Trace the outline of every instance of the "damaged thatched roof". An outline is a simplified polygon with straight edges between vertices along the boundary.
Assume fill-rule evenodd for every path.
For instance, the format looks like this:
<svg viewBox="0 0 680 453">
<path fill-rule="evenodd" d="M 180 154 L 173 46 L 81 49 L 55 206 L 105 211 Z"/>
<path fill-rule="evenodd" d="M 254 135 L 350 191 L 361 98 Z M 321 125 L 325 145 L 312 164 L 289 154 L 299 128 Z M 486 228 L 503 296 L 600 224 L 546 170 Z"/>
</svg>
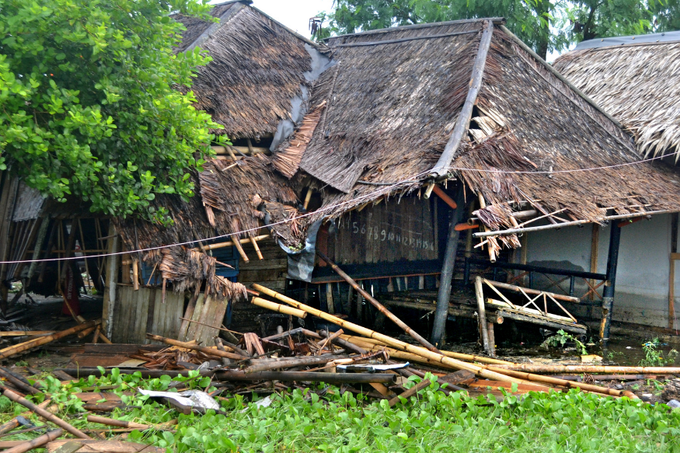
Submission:
<svg viewBox="0 0 680 453">
<path fill-rule="evenodd" d="M 191 89 L 197 98 L 196 108 L 207 111 L 217 123 L 222 124 L 226 128 L 216 133 L 226 133 L 231 139 L 254 138 L 275 134 L 282 120 L 292 120 L 296 122 L 310 82 L 313 78 L 314 60 L 320 55 L 315 44 L 289 30 L 260 11 L 237 1 L 216 5 L 210 13 L 221 20 L 216 24 L 188 17 L 174 16 L 186 26 L 179 52 L 199 47 L 207 52 L 213 59 L 206 67 L 201 67 Z"/>
<path fill-rule="evenodd" d="M 677 31 L 672 42 L 665 36 L 640 44 L 640 39 L 616 40 L 616 46 L 607 39 L 584 42 L 574 51 L 560 57 L 555 63 L 555 67 L 573 84 L 593 99 L 627 128 L 634 135 L 638 151 L 643 156 L 659 156 L 674 153 L 676 162 L 680 156 L 680 73 L 680 44 Z"/>
<path fill-rule="evenodd" d="M 186 201 L 175 195 L 158 196 L 154 202 L 155 206 L 167 208 L 174 224 L 167 227 L 136 219 L 115 219 L 116 224 L 127 250 L 136 250 L 197 241 L 192 246 L 197 247 L 199 242 L 209 238 L 248 231 L 218 240 L 223 242 L 242 237 L 256 237 L 262 225 L 282 222 L 269 229 L 277 240 L 290 247 L 299 247 L 304 241 L 303 233 L 297 222 L 283 222 L 296 214 L 298 201 L 295 194 L 285 183 L 285 179 L 271 171 L 266 157 L 259 154 L 235 162 L 228 160 L 212 160 L 205 165 L 204 171 L 194 176 L 195 196 Z M 241 287 L 223 279 L 216 279 L 214 275 L 215 262 L 213 258 L 203 253 L 192 253 L 189 246 L 179 246 L 145 253 L 144 260 L 160 269 L 164 278 L 174 282 L 176 291 L 199 285 L 206 280 L 211 291 L 228 297 L 243 293 Z"/>
<path fill-rule="evenodd" d="M 360 205 L 421 188 L 432 176 L 435 165 L 465 182 L 468 188 L 485 199 L 488 211 L 479 216 L 493 229 L 512 226 L 511 209 L 527 203 L 545 214 L 560 210 L 566 220 L 600 221 L 611 211 L 619 214 L 665 210 L 680 210 L 680 180 L 664 165 L 630 164 L 639 160 L 631 139 L 592 102 L 577 93 L 495 20 L 474 20 L 387 29 L 331 38 L 328 43 L 337 66 L 324 73 L 315 85 L 310 102 L 310 116 L 323 110 L 309 139 L 310 132 L 302 129 L 295 133 L 306 146 L 298 167 L 325 184 L 321 215 L 337 216 Z M 455 124 L 462 123 L 461 141 L 451 144 Z M 276 155 L 294 154 L 289 146 L 281 145 Z M 471 85 L 482 76 L 479 93 L 471 93 Z M 441 157 L 445 149 L 451 153 L 451 159 Z M 465 106 L 471 117 L 461 115 Z"/>
</svg>

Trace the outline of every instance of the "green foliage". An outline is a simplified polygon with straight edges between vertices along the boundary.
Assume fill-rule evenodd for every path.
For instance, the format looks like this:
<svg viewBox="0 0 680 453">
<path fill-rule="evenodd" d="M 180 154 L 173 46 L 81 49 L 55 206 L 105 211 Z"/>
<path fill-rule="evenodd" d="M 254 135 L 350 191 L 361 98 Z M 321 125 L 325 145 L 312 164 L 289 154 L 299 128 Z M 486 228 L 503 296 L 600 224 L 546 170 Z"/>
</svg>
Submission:
<svg viewBox="0 0 680 453">
<path fill-rule="evenodd" d="M 194 192 L 188 171 L 200 168 L 204 158 L 210 154 L 211 128 L 219 128 L 205 112 L 196 111 L 192 106 L 193 95 L 176 87 L 189 87 L 196 68 L 210 60 L 198 50 L 174 55 L 172 47 L 178 43 L 183 26 L 168 16 L 171 11 L 203 16 L 208 7 L 195 0 L 0 0 L 0 169 L 10 168 L 30 186 L 63 202 L 70 194 L 91 203 L 91 210 L 113 215 L 126 216 L 136 212 L 161 220 L 164 212 L 154 212 L 149 202 L 159 193 L 175 193 L 187 199 Z"/>
<path fill-rule="evenodd" d="M 655 338 L 647 342 L 642 345 L 645 358 L 639 361 L 639 366 L 655 367 L 671 365 L 674 364 L 678 354 L 677 350 L 673 349 L 668 352 L 667 357 L 664 357 L 663 351 L 659 350 L 660 342 L 658 338 Z"/>
<path fill-rule="evenodd" d="M 626 398 L 616 399 L 571 391 L 567 393 L 530 393 L 519 396 L 506 391 L 501 402 L 490 396 L 473 398 L 459 392 L 447 396 L 437 390 L 439 386 L 434 375 L 425 376 L 433 382 L 426 390 L 391 408 L 385 400 L 368 404 L 362 395 L 356 396 L 332 386 L 322 386 L 274 396 L 269 408 L 246 402 L 240 394 L 220 401 L 225 414 L 185 415 L 138 394 L 136 388 L 171 390 L 179 381 L 203 386 L 197 372 L 186 378 L 141 379 L 140 374 L 122 375 L 115 370 L 103 378 L 92 377 L 63 385 L 54 379 L 48 383 L 51 399 L 66 403 L 58 414 L 80 429 L 102 427 L 86 423 L 84 411 L 75 404 L 69 404 L 72 394 L 90 386 L 118 385 L 114 392 L 122 396 L 129 408 L 111 413 L 112 418 L 156 425 L 175 419 L 179 420 L 174 433 L 155 430 L 133 431 L 128 439 L 180 452 L 243 452 L 318 451 L 330 452 L 395 451 L 423 452 L 438 451 L 566 451 L 595 452 L 652 451 L 656 452 L 675 451 L 680 447 L 680 411 L 670 411 L 663 405 L 653 406 Z M 0 423 L 26 408 L 16 405 L 1 405 Z M 29 433 L 10 437 L 14 439 L 35 437 Z M 406 383 L 407 388 L 420 379 L 415 378 Z"/>
<path fill-rule="evenodd" d="M 586 0 L 579 1 L 549 0 L 378 0 L 336 0 L 334 11 L 323 16 L 329 24 L 319 32 L 318 37 L 326 37 L 332 33 L 341 34 L 400 25 L 486 17 L 506 17 L 507 27 L 544 58 L 550 52 L 563 50 L 571 43 L 593 38 L 629 34 L 640 34 L 652 31 L 658 26 L 652 20 L 654 15 L 660 19 L 658 27 L 668 27 L 677 20 L 680 0 L 667 0 L 668 3 L 657 0 Z"/>
<path fill-rule="evenodd" d="M 562 348 L 569 342 L 573 342 L 581 355 L 585 355 L 589 353 L 588 352 L 585 344 L 584 344 L 577 338 L 561 329 L 557 331 L 556 335 L 554 335 L 545 340 L 542 345 L 549 348 Z"/>
</svg>

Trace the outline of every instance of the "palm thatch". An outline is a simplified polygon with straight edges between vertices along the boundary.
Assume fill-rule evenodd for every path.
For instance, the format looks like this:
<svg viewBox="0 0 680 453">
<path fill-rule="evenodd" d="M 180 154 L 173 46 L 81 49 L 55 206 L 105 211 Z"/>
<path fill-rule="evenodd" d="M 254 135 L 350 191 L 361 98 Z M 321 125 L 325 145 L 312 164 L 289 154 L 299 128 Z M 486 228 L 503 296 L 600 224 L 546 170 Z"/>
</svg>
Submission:
<svg viewBox="0 0 680 453">
<path fill-rule="evenodd" d="M 274 173 L 269 166 L 268 158 L 260 154 L 237 161 L 213 160 L 206 164 L 203 172 L 194 175 L 195 195 L 186 201 L 175 195 L 165 195 L 157 197 L 153 204 L 155 208 L 166 207 L 173 225 L 165 226 L 136 219 L 114 219 L 127 250 L 135 250 L 167 246 L 171 244 L 192 244 L 156 250 L 144 254 L 143 259 L 152 266 L 160 268 L 163 277 L 174 283 L 175 290 L 183 290 L 206 282 L 210 291 L 222 296 L 231 295 L 235 297 L 243 292 L 241 286 L 214 276 L 215 264 L 213 257 L 190 249 L 201 245 L 206 238 L 223 236 L 222 242 L 241 237 L 255 237 L 262 226 L 273 224 L 268 230 L 278 241 L 292 248 L 299 248 L 304 242 L 304 228 L 296 221 L 288 221 L 299 214 L 295 206 L 299 203 L 294 191 L 286 185 L 286 179 Z"/>
<path fill-rule="evenodd" d="M 226 134 L 232 139 L 261 137 L 274 134 L 280 121 L 291 118 L 293 98 L 302 98 L 309 83 L 304 74 L 312 70 L 312 57 L 306 47 L 311 48 L 314 44 L 295 34 L 256 9 L 239 2 L 228 2 L 214 7 L 210 14 L 221 19 L 217 24 L 181 16 L 174 16 L 187 27 L 179 52 L 198 46 L 212 57 L 212 61 L 206 66 L 200 68 L 192 88 L 197 100 L 196 108 L 210 113 L 214 121 L 223 125 L 225 129 L 213 131 L 219 134 Z"/>
<path fill-rule="evenodd" d="M 556 60 L 555 67 L 578 88 L 589 96 L 625 126 L 634 136 L 638 152 L 644 157 L 674 154 L 676 163 L 680 158 L 680 90 L 680 43 L 660 41 L 582 49 L 568 53 Z"/>
<path fill-rule="evenodd" d="M 482 82 L 465 135 L 448 166 L 449 174 L 465 183 L 468 189 L 485 200 L 487 206 L 477 214 L 492 231 L 513 226 L 512 212 L 527 204 L 546 214 L 560 210 L 566 219 L 599 222 L 610 212 L 621 214 L 680 209 L 680 182 L 671 169 L 663 165 L 640 164 L 630 136 L 550 70 L 543 61 L 528 53 L 506 29 L 494 28 L 486 57 Z M 421 189 L 440 158 L 466 100 L 484 27 L 481 20 L 403 27 L 331 38 L 328 43 L 337 66 L 323 74 L 315 85 L 309 104 L 326 107 L 300 162 L 300 169 L 326 184 L 322 207 L 310 221 L 325 216 L 335 217 L 360 206 Z M 515 237 L 502 238 L 506 246 L 519 246 Z"/>
</svg>

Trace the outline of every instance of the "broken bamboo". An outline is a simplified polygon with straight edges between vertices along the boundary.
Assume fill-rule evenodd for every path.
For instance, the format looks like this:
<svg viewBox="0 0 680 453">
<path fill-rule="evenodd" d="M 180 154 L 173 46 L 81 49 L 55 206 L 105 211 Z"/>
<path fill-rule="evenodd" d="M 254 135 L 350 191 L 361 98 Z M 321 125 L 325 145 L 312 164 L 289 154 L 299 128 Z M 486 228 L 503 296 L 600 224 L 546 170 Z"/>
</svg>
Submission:
<svg viewBox="0 0 680 453">
<path fill-rule="evenodd" d="M 226 247 L 235 246 L 235 241 L 233 240 L 215 244 L 204 245 L 203 250 L 207 251 Z M 251 238 L 252 237 L 245 238 L 238 240 L 239 244 L 243 244 L 250 243 L 254 240 L 255 242 L 271 237 L 267 234 L 263 235 L 259 235 Z M 199 248 L 195 248 L 191 250 L 198 251 L 202 250 Z"/>
<path fill-rule="evenodd" d="M 381 313 L 387 317 L 408 334 L 425 347 L 431 351 L 438 352 L 437 348 L 416 332 L 407 325 L 400 319 L 374 298 L 366 291 L 361 287 L 347 274 L 343 271 L 321 251 L 317 250 L 317 255 L 324 261 L 329 264 L 334 271 L 367 300 Z"/>
<path fill-rule="evenodd" d="M 281 313 L 295 316 L 299 318 L 304 318 L 308 315 L 305 311 L 293 308 L 280 304 L 256 297 L 251 298 L 251 303 L 260 307 L 268 309 L 277 312 Z"/>
<path fill-rule="evenodd" d="M 204 347 L 191 343 L 185 342 L 163 337 L 159 335 L 151 334 L 147 333 L 147 338 L 167 344 L 187 349 L 199 351 L 207 355 L 209 355 L 228 358 L 236 360 L 241 360 L 243 357 L 237 354 L 219 350 L 215 348 Z"/>
<path fill-rule="evenodd" d="M 401 394 L 393 398 L 388 401 L 389 406 L 392 407 L 399 403 L 402 398 L 406 400 L 420 391 L 428 387 L 431 383 L 429 380 L 425 379 L 412 387 Z"/>
<path fill-rule="evenodd" d="M 304 304 L 270 289 L 254 283 L 253 288 L 269 296 L 303 310 L 313 315 L 370 338 L 374 338 L 384 342 L 389 345 L 456 368 L 468 370 L 482 377 L 503 382 L 529 383 L 537 381 L 536 377 L 543 378 L 544 376 L 534 375 L 527 373 L 521 373 L 523 377 L 518 377 L 518 373 L 505 370 L 497 371 L 487 366 L 482 366 L 457 360 L 429 350 L 425 348 L 409 344 L 380 333 L 341 319 Z M 591 385 L 567 381 L 552 378 L 551 383 L 568 388 L 579 387 L 583 389 L 602 394 L 617 396 L 627 396 L 637 399 L 635 395 L 630 392 L 622 391 Z"/>
<path fill-rule="evenodd" d="M 63 433 L 63 429 L 56 429 L 51 431 L 50 431 L 43 435 L 29 441 L 26 441 L 20 444 L 6 450 L 4 450 L 4 453 L 23 453 L 39 447 L 48 443 L 60 437 Z"/>
<path fill-rule="evenodd" d="M 484 349 L 487 353 L 493 357 L 495 353 L 489 341 L 489 336 L 487 328 L 486 317 L 485 304 L 483 296 L 483 291 L 482 278 L 478 275 L 475 279 L 475 290 L 478 309 L 478 321 Z"/>
<path fill-rule="evenodd" d="M 298 366 L 313 366 L 324 365 L 331 361 L 349 357 L 346 355 L 328 354 L 317 356 L 310 356 L 286 358 L 274 359 L 260 359 L 253 365 L 243 370 L 248 373 L 273 370 L 277 369 L 290 368 Z"/>
<path fill-rule="evenodd" d="M 0 359 L 7 358 L 20 353 L 65 337 L 88 329 L 93 328 L 97 325 L 101 324 L 101 320 L 94 321 L 89 321 L 71 328 L 51 335 L 40 337 L 15 345 L 0 350 Z"/>
<path fill-rule="evenodd" d="M 2 394 L 13 401 L 26 407 L 36 414 L 60 427 L 77 437 L 84 439 L 91 439 L 91 437 L 71 425 L 63 420 L 44 409 L 27 400 L 16 393 L 6 388 Z"/>
</svg>

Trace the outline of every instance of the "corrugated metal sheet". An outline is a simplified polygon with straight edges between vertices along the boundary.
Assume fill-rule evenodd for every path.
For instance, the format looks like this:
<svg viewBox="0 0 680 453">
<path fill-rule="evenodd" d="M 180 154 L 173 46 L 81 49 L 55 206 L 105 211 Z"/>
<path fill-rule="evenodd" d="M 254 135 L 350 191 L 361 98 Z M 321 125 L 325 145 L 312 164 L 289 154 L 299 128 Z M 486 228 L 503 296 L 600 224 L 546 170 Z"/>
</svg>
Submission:
<svg viewBox="0 0 680 453">
<path fill-rule="evenodd" d="M 12 219 L 15 222 L 37 219 L 41 212 L 46 199 L 38 190 L 28 187 L 22 180 L 19 184 L 17 199 Z"/>
</svg>

